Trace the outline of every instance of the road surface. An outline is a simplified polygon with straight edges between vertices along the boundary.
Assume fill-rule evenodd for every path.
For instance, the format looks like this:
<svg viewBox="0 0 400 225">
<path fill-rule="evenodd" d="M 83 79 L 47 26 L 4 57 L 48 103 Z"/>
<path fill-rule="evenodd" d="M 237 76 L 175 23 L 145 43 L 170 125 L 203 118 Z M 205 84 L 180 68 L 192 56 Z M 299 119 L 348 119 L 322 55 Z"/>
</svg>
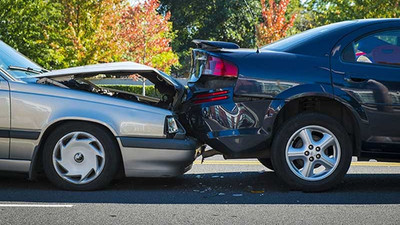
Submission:
<svg viewBox="0 0 400 225">
<path fill-rule="evenodd" d="M 368 163 L 354 162 L 348 174 L 338 188 L 324 193 L 306 193 L 290 190 L 279 180 L 273 172 L 265 168 L 255 160 L 235 160 L 225 161 L 218 156 L 206 160 L 204 164 L 196 161 L 193 169 L 182 177 L 170 179 L 125 179 L 115 182 L 105 190 L 90 192 L 72 192 L 55 189 L 45 178 L 35 182 L 27 181 L 25 177 L 5 174 L 0 176 L 0 224 L 178 224 L 328 224 L 400 224 L 400 163 Z"/>
</svg>

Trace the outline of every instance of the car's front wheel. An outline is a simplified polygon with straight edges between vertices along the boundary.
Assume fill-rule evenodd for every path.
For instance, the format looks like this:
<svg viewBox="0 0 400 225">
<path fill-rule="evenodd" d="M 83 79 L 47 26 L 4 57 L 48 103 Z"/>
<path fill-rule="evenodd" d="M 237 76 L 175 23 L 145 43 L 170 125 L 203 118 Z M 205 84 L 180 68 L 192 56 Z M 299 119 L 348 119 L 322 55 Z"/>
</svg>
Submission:
<svg viewBox="0 0 400 225">
<path fill-rule="evenodd" d="M 118 169 L 119 163 L 118 147 L 106 130 L 101 127 L 89 123 L 81 122 L 72 122 L 63 125 L 55 129 L 45 142 L 43 156 L 43 162 L 44 170 L 49 180 L 55 185 L 61 188 L 69 190 L 92 190 L 101 188 L 107 185 L 114 177 Z"/>
<path fill-rule="evenodd" d="M 297 116 L 289 120 L 280 128 L 275 137 L 273 142 L 271 155 L 274 168 L 279 177 L 291 186 L 291 187 L 305 191 L 321 191 L 329 189 L 333 187 L 339 183 L 347 172 L 351 162 L 352 151 L 349 136 L 343 126 L 334 119 L 326 115 L 317 113 L 305 113 Z"/>
</svg>

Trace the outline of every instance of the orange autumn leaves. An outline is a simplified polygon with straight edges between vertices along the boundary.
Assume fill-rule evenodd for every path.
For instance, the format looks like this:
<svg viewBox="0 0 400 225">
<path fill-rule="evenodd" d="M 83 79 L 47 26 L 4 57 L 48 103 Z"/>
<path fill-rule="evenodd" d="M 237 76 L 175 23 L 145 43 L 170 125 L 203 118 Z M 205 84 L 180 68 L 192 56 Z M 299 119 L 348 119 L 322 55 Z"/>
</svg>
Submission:
<svg viewBox="0 0 400 225">
<path fill-rule="evenodd" d="M 160 5 L 159 0 L 148 0 L 140 4 L 127 7 L 127 9 L 122 12 L 121 21 L 121 36 L 125 42 L 125 46 L 127 49 L 126 53 L 123 57 L 124 59 L 137 62 L 154 67 L 163 71 L 169 72 L 172 65 L 178 65 L 178 58 L 170 46 L 173 35 L 171 32 L 172 25 L 169 21 L 170 17 L 170 13 L 168 12 L 164 15 L 158 14 L 157 11 Z"/>
<path fill-rule="evenodd" d="M 287 31 L 293 26 L 296 16 L 296 14 L 291 15 L 289 21 L 286 17 L 288 6 L 291 0 L 280 0 L 278 3 L 274 0 L 269 0 L 268 6 L 265 0 L 261 0 L 262 10 L 262 16 L 263 22 L 257 25 L 256 30 L 257 42 L 258 46 L 262 46 L 273 42 L 285 37 L 287 35 Z"/>
<path fill-rule="evenodd" d="M 49 40 L 51 48 L 53 48 L 58 67 L 76 66 L 99 63 L 118 61 L 132 61 L 148 65 L 169 73 L 172 66 L 179 67 L 178 55 L 170 47 L 175 34 L 172 30 L 171 16 L 169 12 L 159 13 L 160 4 L 159 0 L 152 0 L 138 1 L 134 4 L 129 4 L 128 0 L 52 0 L 61 5 L 63 17 L 62 25 L 63 29 L 58 32 L 60 37 L 56 40 Z M 259 46 L 270 43 L 286 36 L 287 30 L 293 26 L 295 15 L 287 19 L 287 7 L 291 0 L 261 0 L 262 8 L 262 22 L 257 25 L 256 39 Z"/>
<path fill-rule="evenodd" d="M 68 48 L 61 49 L 68 57 L 71 65 L 82 65 L 118 61 L 124 61 L 128 60 L 144 64 L 168 72 L 173 65 L 178 65 L 178 58 L 169 45 L 172 40 L 171 25 L 169 21 L 170 14 L 161 15 L 156 11 L 160 4 L 158 0 L 148 0 L 134 5 L 130 5 L 123 0 L 60 0 L 64 7 L 65 21 L 68 27 L 64 32 L 72 44 L 66 45 Z"/>
</svg>

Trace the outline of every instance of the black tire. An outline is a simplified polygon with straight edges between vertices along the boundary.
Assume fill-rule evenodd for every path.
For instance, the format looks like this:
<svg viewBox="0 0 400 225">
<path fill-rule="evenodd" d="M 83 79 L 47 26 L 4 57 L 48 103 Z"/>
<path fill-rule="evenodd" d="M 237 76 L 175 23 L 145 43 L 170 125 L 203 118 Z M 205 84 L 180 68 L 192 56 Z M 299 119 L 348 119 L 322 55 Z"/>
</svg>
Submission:
<svg viewBox="0 0 400 225">
<path fill-rule="evenodd" d="M 83 191 L 95 190 L 103 188 L 109 184 L 115 176 L 118 170 L 121 160 L 119 149 L 115 140 L 109 131 L 102 127 L 91 123 L 83 122 L 68 122 L 57 128 L 51 133 L 44 144 L 43 155 L 43 165 L 44 171 L 48 179 L 56 186 L 62 189 L 68 190 Z M 85 184 L 74 184 L 62 178 L 57 172 L 53 163 L 53 152 L 58 141 L 66 135 L 73 132 L 85 132 L 97 138 L 104 150 L 104 167 L 98 176 L 93 180 Z"/>
<path fill-rule="evenodd" d="M 270 158 L 259 158 L 259 160 L 258 158 L 259 162 L 267 168 L 273 171 L 274 171 L 274 166 L 273 168 L 272 162 Z"/>
<path fill-rule="evenodd" d="M 280 178 L 294 189 L 309 192 L 315 192 L 327 190 L 332 188 L 339 184 L 347 172 L 351 163 L 352 153 L 352 147 L 349 136 L 343 126 L 337 121 L 331 117 L 323 114 L 315 113 L 304 113 L 294 117 L 287 121 L 280 127 L 273 140 L 271 156 L 273 166 L 277 174 Z M 331 170 L 332 172 L 329 176 L 323 177 L 319 180 L 314 180 L 312 181 L 301 178 L 292 171 L 289 164 L 286 159 L 286 147 L 291 137 L 295 132 L 304 127 L 313 125 L 322 127 L 333 133 L 340 146 L 341 152 L 337 166 Z"/>
</svg>

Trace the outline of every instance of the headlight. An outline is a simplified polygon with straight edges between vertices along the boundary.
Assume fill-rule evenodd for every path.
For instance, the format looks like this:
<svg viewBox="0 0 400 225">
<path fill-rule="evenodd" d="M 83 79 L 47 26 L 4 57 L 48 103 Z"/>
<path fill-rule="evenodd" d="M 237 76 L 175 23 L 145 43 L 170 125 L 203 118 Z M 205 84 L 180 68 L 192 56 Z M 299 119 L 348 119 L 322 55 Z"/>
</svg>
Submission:
<svg viewBox="0 0 400 225">
<path fill-rule="evenodd" d="M 174 117 L 168 117 L 166 118 L 167 122 L 166 120 L 167 126 L 167 131 L 169 134 L 173 134 L 178 132 L 179 130 L 178 125 L 177 127 L 177 122 L 176 122 Z"/>
</svg>

